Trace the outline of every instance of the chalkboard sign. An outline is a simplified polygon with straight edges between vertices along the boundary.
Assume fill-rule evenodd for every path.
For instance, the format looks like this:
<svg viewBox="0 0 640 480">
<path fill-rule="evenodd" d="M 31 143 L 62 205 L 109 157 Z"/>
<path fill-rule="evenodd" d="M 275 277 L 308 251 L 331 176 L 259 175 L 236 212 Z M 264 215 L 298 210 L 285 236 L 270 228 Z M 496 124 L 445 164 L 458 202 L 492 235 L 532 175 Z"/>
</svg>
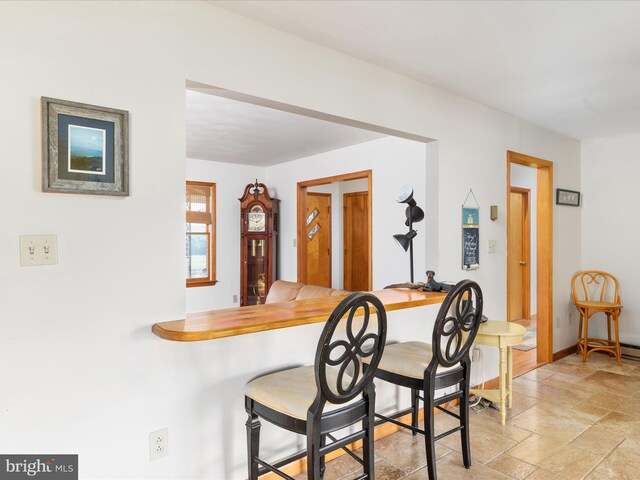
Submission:
<svg viewBox="0 0 640 480">
<path fill-rule="evenodd" d="M 475 227 L 466 227 L 462 229 L 463 231 L 463 235 L 462 244 L 463 248 L 462 253 L 462 268 L 465 270 L 471 270 L 479 268 L 479 228 Z"/>
</svg>

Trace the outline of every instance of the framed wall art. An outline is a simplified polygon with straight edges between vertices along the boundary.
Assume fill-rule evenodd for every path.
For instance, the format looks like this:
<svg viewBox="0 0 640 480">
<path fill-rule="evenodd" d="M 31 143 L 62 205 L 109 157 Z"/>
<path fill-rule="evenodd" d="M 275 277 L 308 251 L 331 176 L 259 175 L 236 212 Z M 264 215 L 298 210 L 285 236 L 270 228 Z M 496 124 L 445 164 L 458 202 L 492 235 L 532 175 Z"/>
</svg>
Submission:
<svg viewBox="0 0 640 480">
<path fill-rule="evenodd" d="M 576 191 L 561 189 L 558 188 L 556 191 L 556 205 L 565 205 L 579 207 L 580 205 L 581 196 L 580 192 Z"/>
<path fill-rule="evenodd" d="M 479 205 L 471 188 L 462 205 L 462 270 L 475 270 L 479 268 L 479 214 L 480 210 Z M 471 207 L 468 203 L 470 196 L 474 203 Z"/>
<path fill-rule="evenodd" d="M 128 170 L 128 127 L 129 119 L 127 111 L 50 98 L 42 97 L 41 101 L 42 115 L 42 139 L 43 143 L 42 182 L 44 192 L 72 193 L 129 196 Z"/>
</svg>

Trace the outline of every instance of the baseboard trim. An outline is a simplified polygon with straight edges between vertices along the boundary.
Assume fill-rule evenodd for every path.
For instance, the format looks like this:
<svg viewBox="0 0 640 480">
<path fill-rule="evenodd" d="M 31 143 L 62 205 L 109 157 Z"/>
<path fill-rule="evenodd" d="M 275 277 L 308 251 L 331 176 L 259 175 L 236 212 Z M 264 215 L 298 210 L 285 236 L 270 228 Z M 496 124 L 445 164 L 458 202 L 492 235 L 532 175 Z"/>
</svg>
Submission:
<svg viewBox="0 0 640 480">
<path fill-rule="evenodd" d="M 577 345 L 573 345 L 569 347 L 568 347 L 553 354 L 553 362 L 555 362 L 559 360 L 577 352 Z"/>
<path fill-rule="evenodd" d="M 624 343 L 620 343 L 621 351 L 622 356 L 635 360 L 640 360 L 640 346 L 636 345 L 628 344 Z"/>
</svg>

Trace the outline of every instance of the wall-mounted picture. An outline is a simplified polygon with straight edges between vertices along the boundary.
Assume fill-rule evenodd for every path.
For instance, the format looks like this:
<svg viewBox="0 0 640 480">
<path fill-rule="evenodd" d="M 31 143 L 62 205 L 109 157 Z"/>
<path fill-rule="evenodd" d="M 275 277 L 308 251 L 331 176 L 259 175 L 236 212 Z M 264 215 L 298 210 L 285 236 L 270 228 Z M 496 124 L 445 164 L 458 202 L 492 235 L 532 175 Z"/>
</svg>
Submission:
<svg viewBox="0 0 640 480">
<path fill-rule="evenodd" d="M 565 205 L 579 207 L 580 205 L 580 192 L 576 191 L 567 190 L 558 188 L 556 191 L 556 205 Z"/>
<path fill-rule="evenodd" d="M 69 163 L 68 168 L 70 172 L 84 173 L 86 174 L 93 173 L 105 175 L 106 151 L 106 130 L 102 129 L 73 125 L 69 125 L 68 141 L 68 159 Z"/>
<path fill-rule="evenodd" d="M 479 225 L 479 208 L 463 207 L 462 210 L 462 221 L 463 225 Z"/>
<path fill-rule="evenodd" d="M 43 97 L 41 98 L 43 129 L 43 191 L 48 192 L 74 193 L 125 196 L 129 194 L 128 177 L 128 111 Z"/>
<path fill-rule="evenodd" d="M 479 268 L 479 228 L 466 227 L 463 228 L 462 249 L 462 270 L 475 270 Z"/>
</svg>

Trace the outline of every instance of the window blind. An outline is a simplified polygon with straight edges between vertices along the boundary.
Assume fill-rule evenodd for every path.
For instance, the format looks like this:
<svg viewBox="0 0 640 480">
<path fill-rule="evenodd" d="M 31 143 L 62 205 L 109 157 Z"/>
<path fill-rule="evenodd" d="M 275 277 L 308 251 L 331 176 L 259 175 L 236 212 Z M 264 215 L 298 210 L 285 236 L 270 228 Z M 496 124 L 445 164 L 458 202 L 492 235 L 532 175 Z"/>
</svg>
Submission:
<svg viewBox="0 0 640 480">
<path fill-rule="evenodd" d="M 186 189 L 186 223 L 212 224 L 212 214 L 211 209 L 212 203 L 211 199 L 212 195 L 212 188 L 208 186 L 187 184 Z"/>
</svg>

